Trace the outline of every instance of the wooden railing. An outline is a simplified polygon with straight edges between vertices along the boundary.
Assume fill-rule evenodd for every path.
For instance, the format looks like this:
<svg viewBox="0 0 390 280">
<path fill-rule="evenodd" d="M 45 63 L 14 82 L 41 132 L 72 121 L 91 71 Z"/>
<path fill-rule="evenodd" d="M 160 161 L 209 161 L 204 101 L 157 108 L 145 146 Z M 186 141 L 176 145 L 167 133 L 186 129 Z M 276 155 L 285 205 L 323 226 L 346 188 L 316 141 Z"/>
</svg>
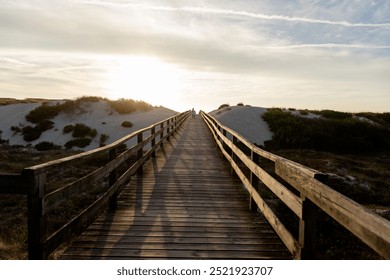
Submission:
<svg viewBox="0 0 390 280">
<path fill-rule="evenodd" d="M 19 174 L 0 174 L 0 193 L 17 194 L 27 194 L 28 214 L 28 259 L 46 259 L 57 248 L 71 237 L 73 233 L 87 226 L 104 206 L 108 204 L 111 209 L 116 209 L 116 198 L 132 175 L 138 172 L 142 172 L 142 167 L 149 158 L 155 156 L 155 152 L 180 126 L 189 115 L 190 111 L 187 111 L 132 133 L 120 139 L 109 145 L 68 157 L 26 168 Z M 108 181 L 105 191 L 101 196 L 53 233 L 47 233 L 47 216 L 60 205 L 87 190 L 93 185 L 104 181 Z M 108 154 L 108 163 L 83 177 L 54 190 L 48 190 L 46 179 L 48 172 L 60 168 L 72 165 L 83 159 Z M 128 141 L 136 138 L 136 144 L 118 155 L 118 148 Z M 134 162 L 129 168 L 119 171 L 121 166 L 133 156 L 137 156 Z"/>
<path fill-rule="evenodd" d="M 383 218 L 371 212 L 361 205 L 337 192 L 321 182 L 325 179 L 326 175 L 314 170 L 271 153 L 259 148 L 231 129 L 223 125 L 207 113 L 201 112 L 201 115 L 213 134 L 217 144 L 235 172 L 244 184 L 250 196 L 250 201 L 249 205 L 252 210 L 260 210 L 279 236 L 286 246 L 296 259 L 307 258 L 312 258 L 315 252 L 315 233 L 317 208 L 321 209 L 331 217 L 386 259 L 390 259 L 390 221 Z M 299 229 L 298 238 L 295 238 L 259 194 L 258 189 L 260 181 L 290 209 L 299 219 Z M 258 163 L 261 158 L 274 162 L 275 173 L 295 189 L 294 192 L 289 188 L 285 186 L 260 167 Z M 249 169 L 249 174 L 244 172 L 242 167 Z"/>
</svg>

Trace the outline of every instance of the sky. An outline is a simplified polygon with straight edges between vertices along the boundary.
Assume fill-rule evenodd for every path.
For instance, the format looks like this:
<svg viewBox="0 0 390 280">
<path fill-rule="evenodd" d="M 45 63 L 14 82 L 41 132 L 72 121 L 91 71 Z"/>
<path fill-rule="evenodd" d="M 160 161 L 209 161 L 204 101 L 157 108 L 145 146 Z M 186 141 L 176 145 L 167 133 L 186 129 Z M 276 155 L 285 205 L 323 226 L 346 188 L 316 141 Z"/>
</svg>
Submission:
<svg viewBox="0 0 390 280">
<path fill-rule="evenodd" d="M 192 109 L 210 111 L 224 104 L 234 105 L 240 103 L 264 107 L 280 107 L 306 109 L 328 109 L 352 112 L 364 111 L 390 112 L 390 4 L 390 0 L 239 0 L 173 0 L 169 1 L 96 0 L 0 0 L 0 97 L 25 98 L 75 98 L 88 95 L 106 97 L 111 99 L 128 98 L 139 100 L 181 111 Z"/>
</svg>

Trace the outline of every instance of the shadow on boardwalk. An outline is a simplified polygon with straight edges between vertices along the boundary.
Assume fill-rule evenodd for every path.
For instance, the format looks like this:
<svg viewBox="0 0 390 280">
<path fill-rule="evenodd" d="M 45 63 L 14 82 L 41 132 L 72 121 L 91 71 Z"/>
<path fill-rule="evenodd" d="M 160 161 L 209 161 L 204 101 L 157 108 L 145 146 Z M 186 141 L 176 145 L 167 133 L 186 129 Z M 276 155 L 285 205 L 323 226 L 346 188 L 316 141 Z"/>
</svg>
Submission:
<svg viewBox="0 0 390 280">
<path fill-rule="evenodd" d="M 87 230 L 83 232 L 63 254 L 61 259 L 291 259 L 291 255 L 266 221 L 260 214 L 250 212 L 248 208 L 248 199 L 238 179 L 230 173 L 230 167 L 217 149 L 210 133 L 200 116 L 188 119 L 184 125 L 144 167 L 144 174 L 135 176 L 118 199 L 118 207 L 116 211 L 103 213 Z"/>
</svg>

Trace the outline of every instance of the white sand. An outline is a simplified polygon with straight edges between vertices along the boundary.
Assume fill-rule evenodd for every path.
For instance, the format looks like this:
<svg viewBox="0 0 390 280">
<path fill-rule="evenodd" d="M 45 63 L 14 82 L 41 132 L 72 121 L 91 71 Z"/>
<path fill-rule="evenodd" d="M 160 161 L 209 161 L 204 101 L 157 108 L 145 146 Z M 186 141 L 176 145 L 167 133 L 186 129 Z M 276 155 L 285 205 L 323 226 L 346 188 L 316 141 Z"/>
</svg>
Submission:
<svg viewBox="0 0 390 280">
<path fill-rule="evenodd" d="M 253 143 L 260 145 L 264 145 L 264 141 L 271 140 L 272 138 L 272 134 L 267 123 L 261 118 L 262 114 L 268 110 L 266 108 L 246 106 L 233 106 L 229 107 L 226 107 L 219 110 L 212 111 L 210 114 L 218 120 L 224 125 L 234 130 L 241 135 Z"/>
<path fill-rule="evenodd" d="M 34 145 L 41 142 L 46 141 L 62 146 L 68 141 L 72 139 L 71 133 L 67 134 L 62 133 L 64 126 L 82 123 L 97 130 L 98 134 L 84 150 L 96 148 L 99 146 L 100 135 L 105 134 L 110 136 L 105 144 L 111 143 L 120 138 L 132 132 L 174 115 L 176 112 L 166 108 L 159 107 L 147 112 L 139 111 L 128 114 L 121 115 L 111 109 L 109 105 L 104 101 L 93 103 L 84 103 L 83 111 L 70 115 L 62 113 L 53 119 L 54 124 L 54 128 L 44 132 L 39 139 L 31 142 L 24 142 L 22 134 L 16 134 L 10 130 L 11 126 L 28 125 L 34 125 L 25 120 L 25 116 L 33 109 L 41 105 L 41 103 L 19 104 L 0 106 L 0 130 L 4 131 L 0 134 L 3 139 L 9 139 L 9 144 L 14 145 L 25 145 L 29 144 Z M 224 125 L 234 130 L 250 141 L 258 145 L 264 145 L 264 141 L 272 140 L 272 133 L 269 128 L 267 123 L 260 117 L 267 109 L 262 107 L 240 106 L 233 106 L 211 112 L 211 114 Z M 121 126 L 123 121 L 129 121 L 133 123 L 133 127 L 129 128 L 125 128 Z"/>
<path fill-rule="evenodd" d="M 25 120 L 25 116 L 33 109 L 41 105 L 41 103 L 21 104 L 17 104 L 4 106 L 0 106 L 0 127 L 2 139 L 8 139 L 10 145 L 25 145 L 30 144 L 34 145 L 41 142 L 46 141 L 62 146 L 68 141 L 72 139 L 71 133 L 67 134 L 63 134 L 63 127 L 67 125 L 74 125 L 78 123 L 82 123 L 97 130 L 98 134 L 84 150 L 88 150 L 99 147 L 100 134 L 107 134 L 109 137 L 105 144 L 108 144 L 132 132 L 150 125 L 166 118 L 173 116 L 176 112 L 166 108 L 158 107 L 150 111 L 137 111 L 130 114 L 119 114 L 110 108 L 106 101 L 100 101 L 95 103 L 85 103 L 84 110 L 73 115 L 69 115 L 62 113 L 53 119 L 54 124 L 54 128 L 44 132 L 39 139 L 29 142 L 24 141 L 22 134 L 16 134 L 10 130 L 11 126 L 28 125 L 34 125 Z M 121 126 L 123 121 L 129 121 L 133 123 L 133 127 L 127 128 Z"/>
</svg>

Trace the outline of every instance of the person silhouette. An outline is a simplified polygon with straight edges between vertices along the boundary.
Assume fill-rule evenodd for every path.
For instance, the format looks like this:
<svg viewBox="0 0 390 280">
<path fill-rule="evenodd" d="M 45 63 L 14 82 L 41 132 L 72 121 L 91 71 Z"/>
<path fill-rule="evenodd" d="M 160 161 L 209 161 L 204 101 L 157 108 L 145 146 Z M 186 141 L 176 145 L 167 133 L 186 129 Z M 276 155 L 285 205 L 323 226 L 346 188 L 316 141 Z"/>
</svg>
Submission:
<svg viewBox="0 0 390 280">
<path fill-rule="evenodd" d="M 191 113 L 192 118 L 195 118 L 196 114 L 196 113 L 194 109 L 195 108 L 192 108 Z"/>
</svg>

